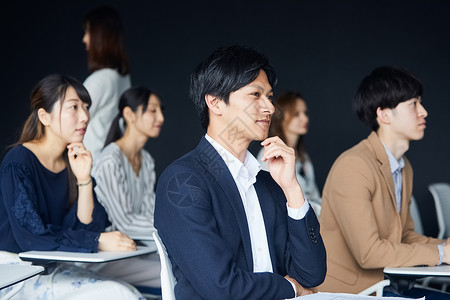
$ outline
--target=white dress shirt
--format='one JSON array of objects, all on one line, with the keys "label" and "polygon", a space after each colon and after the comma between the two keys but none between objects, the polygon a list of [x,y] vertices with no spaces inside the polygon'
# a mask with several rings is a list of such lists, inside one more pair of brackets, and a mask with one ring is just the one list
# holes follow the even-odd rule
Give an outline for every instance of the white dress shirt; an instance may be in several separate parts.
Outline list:
[{"label": "white dress shirt", "polygon": [[[250,236],[253,261],[253,272],[273,272],[273,269],[269,251],[266,230],[264,221],[257,193],[253,185],[256,181],[256,175],[261,170],[261,166],[253,155],[248,150],[243,163],[217,142],[205,133],[205,137],[208,141],[216,150],[222,158],[229,169],[239,191],[246,215]],[[306,200],[302,207],[298,209],[288,208],[288,216],[294,219],[302,219],[306,214],[309,208],[309,204]],[[295,286],[291,283],[295,291]]]}]

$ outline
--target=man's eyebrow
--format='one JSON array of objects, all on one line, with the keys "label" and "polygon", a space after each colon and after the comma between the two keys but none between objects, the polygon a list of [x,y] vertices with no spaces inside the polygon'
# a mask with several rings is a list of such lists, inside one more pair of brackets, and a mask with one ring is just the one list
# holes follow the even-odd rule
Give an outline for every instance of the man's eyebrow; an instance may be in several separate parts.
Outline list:
[{"label": "man's eyebrow", "polygon": [[[247,86],[252,87],[259,89],[260,91],[264,91],[264,88],[257,84],[250,84]],[[269,92],[269,93],[273,92],[273,91],[272,87]]]}]

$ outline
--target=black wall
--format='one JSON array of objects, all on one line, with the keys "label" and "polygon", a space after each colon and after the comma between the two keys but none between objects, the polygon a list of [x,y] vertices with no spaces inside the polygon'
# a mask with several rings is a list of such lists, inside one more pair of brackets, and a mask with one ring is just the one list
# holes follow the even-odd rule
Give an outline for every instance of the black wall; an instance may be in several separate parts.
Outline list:
[{"label": "black wall", "polygon": [[[157,175],[171,162],[194,147],[203,133],[200,124],[188,97],[189,74],[198,63],[218,46],[237,44],[251,45],[267,55],[277,70],[280,79],[274,93],[289,89],[300,90],[305,97],[310,111],[311,124],[306,143],[315,166],[318,184],[322,188],[329,169],[338,155],[369,134],[369,130],[358,121],[351,108],[352,97],[361,79],[374,68],[383,65],[396,65],[405,67],[417,73],[426,86],[423,102],[429,113],[425,138],[419,142],[413,142],[407,154],[415,170],[414,194],[418,201],[427,234],[436,235],[437,229],[432,199],[426,187],[429,183],[443,181],[450,182],[449,165],[450,142],[448,120],[450,84],[450,2],[428,0],[421,1],[217,1],[196,0],[192,1],[108,1],[120,11],[124,22],[128,53],[131,61],[133,84],[144,84],[159,91],[166,105],[166,122],[160,137],[149,142],[147,147],[157,162]],[[0,6],[0,27],[1,49],[0,61],[1,113],[0,148],[4,148],[16,140],[18,131],[29,113],[29,92],[36,82],[50,73],[65,73],[84,81],[88,73],[82,35],[81,21],[84,14],[97,5],[107,3],[99,1],[37,1],[30,3],[19,1],[1,1]],[[257,151],[257,145],[252,145],[251,150]]]}]

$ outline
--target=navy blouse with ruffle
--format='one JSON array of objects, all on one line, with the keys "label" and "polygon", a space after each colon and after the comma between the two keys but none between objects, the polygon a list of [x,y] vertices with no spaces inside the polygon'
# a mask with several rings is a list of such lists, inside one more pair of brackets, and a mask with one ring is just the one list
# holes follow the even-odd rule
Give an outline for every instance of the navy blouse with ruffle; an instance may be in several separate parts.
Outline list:
[{"label": "navy blouse with ruffle", "polygon": [[97,200],[94,192],[94,202],[93,221],[87,225],[80,222],[76,215],[77,209],[77,201],[71,208],[67,208],[69,197],[69,185],[67,169],[54,173],[45,168],[31,151],[22,145],[18,145],[11,149],[5,157],[0,167],[0,250],[16,253],[31,250],[53,250],[83,252],[97,252],[99,235],[109,223],[106,211]]}]

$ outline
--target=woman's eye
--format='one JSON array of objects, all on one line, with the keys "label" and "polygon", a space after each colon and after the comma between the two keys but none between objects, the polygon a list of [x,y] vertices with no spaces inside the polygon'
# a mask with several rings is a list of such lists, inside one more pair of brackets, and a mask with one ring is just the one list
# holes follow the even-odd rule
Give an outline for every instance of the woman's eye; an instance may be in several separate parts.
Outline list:
[{"label": "woman's eye", "polygon": [[259,92],[255,92],[253,93],[252,94],[252,95],[259,98],[260,97],[260,93]]}]

